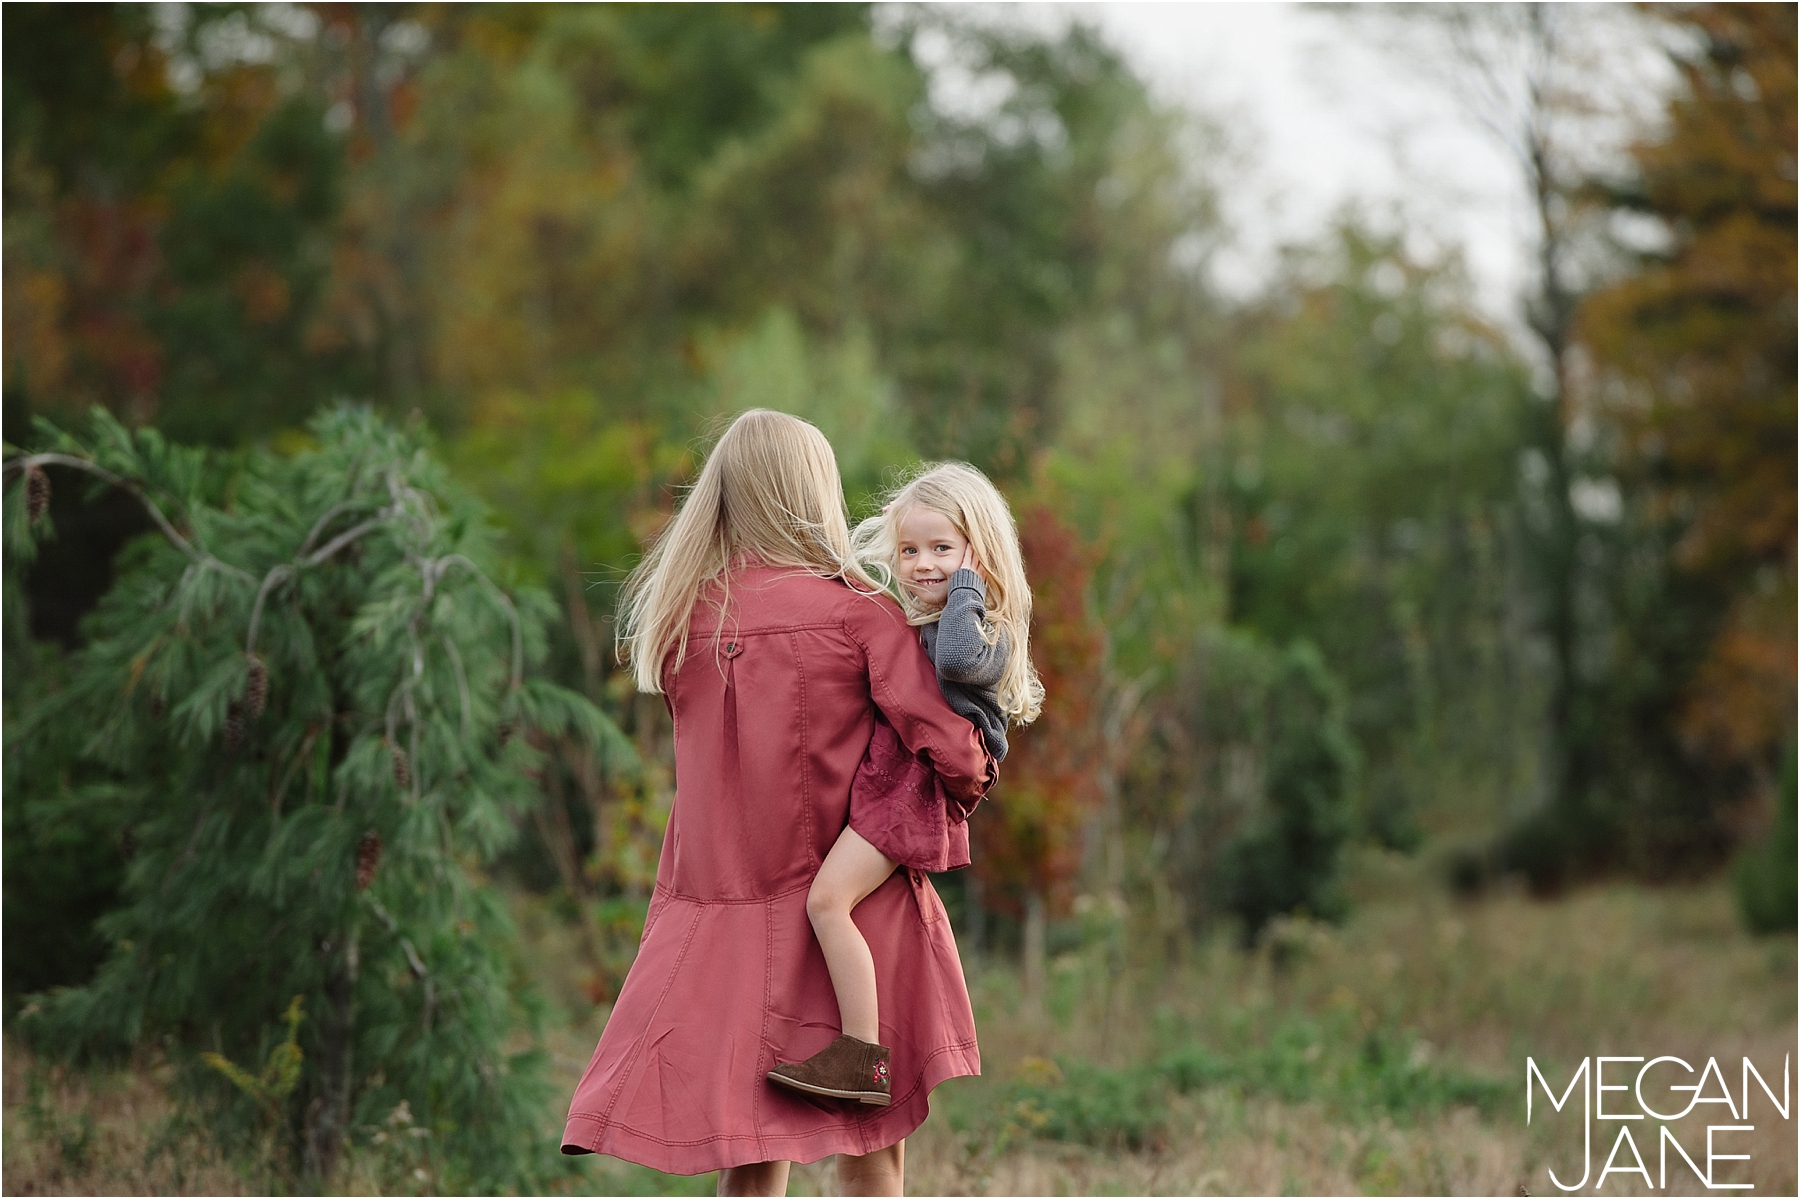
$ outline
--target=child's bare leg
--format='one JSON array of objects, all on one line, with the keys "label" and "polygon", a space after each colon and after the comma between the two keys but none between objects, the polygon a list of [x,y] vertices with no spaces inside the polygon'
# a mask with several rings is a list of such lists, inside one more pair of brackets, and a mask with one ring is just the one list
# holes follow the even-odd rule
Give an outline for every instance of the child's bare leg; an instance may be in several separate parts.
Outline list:
[{"label": "child's bare leg", "polygon": [[865,940],[850,915],[853,908],[890,876],[897,865],[853,830],[846,828],[826,857],[807,896],[807,912],[825,957],[838,1002],[842,1033],[870,1043],[879,1042],[877,990],[873,960]]}]

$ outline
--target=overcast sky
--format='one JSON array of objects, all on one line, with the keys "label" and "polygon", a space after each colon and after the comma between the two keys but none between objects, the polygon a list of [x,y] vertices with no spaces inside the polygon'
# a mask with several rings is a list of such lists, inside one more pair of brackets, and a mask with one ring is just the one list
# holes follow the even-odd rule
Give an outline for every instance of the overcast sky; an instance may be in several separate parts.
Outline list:
[{"label": "overcast sky", "polygon": [[[1221,118],[1247,158],[1244,176],[1225,190],[1228,218],[1237,232],[1236,247],[1217,264],[1218,282],[1231,291],[1246,292],[1266,276],[1278,244],[1317,237],[1342,204],[1359,202],[1379,218],[1400,210],[1413,237],[1461,246],[1484,309],[1512,324],[1524,275],[1530,225],[1520,172],[1495,140],[1475,126],[1443,88],[1379,43],[1368,22],[1312,6],[1281,3],[1031,5],[1038,19],[1081,16],[1098,24],[1164,98]],[[1607,70],[1618,72],[1613,98],[1631,121],[1652,118],[1670,74],[1658,48],[1623,25],[1607,35]],[[1601,15],[1624,17],[1625,9],[1613,6]]]}]

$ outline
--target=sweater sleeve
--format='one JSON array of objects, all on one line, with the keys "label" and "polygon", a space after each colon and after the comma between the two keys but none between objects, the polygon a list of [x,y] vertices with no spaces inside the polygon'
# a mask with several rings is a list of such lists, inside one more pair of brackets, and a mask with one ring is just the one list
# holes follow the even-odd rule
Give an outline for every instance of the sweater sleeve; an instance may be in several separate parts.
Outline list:
[{"label": "sweater sleeve", "polygon": [[992,785],[995,768],[980,733],[970,721],[957,714],[945,699],[917,633],[892,600],[857,597],[846,609],[843,625],[848,636],[861,647],[866,660],[871,697],[910,752],[926,754],[949,795],[967,801],[979,797]]},{"label": "sweater sleeve", "polygon": [[974,570],[960,569],[952,573],[946,604],[939,619],[935,648],[937,672],[940,678],[963,685],[991,689],[998,687],[1005,673],[1010,654],[1006,637],[1002,632],[992,644],[982,635],[985,622],[985,584]]}]

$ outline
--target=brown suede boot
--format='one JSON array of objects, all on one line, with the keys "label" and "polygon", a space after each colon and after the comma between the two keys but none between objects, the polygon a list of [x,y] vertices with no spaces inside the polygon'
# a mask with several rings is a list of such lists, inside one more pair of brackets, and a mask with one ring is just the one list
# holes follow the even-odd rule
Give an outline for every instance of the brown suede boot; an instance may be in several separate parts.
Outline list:
[{"label": "brown suede boot", "polygon": [[890,1048],[841,1034],[825,1048],[803,1062],[779,1064],[766,1075],[770,1082],[810,1094],[853,1100],[869,1105],[886,1106],[890,1104]]}]

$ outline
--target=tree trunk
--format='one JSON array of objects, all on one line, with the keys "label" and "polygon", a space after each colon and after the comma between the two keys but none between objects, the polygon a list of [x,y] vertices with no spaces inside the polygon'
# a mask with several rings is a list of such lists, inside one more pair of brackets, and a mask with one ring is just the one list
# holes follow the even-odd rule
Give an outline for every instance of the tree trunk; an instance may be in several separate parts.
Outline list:
[{"label": "tree trunk", "polygon": [[[1545,623],[1555,665],[1547,711],[1552,757],[1549,773],[1552,803],[1567,812],[1583,804],[1591,776],[1589,738],[1581,708],[1582,683],[1578,673],[1579,637],[1577,598],[1579,583],[1579,526],[1570,491],[1577,471],[1568,434],[1573,420],[1570,370],[1571,332],[1577,300],[1567,281],[1568,230],[1558,208],[1564,200],[1554,177],[1550,148],[1538,119],[1527,142],[1538,239],[1539,276],[1528,322],[1541,343],[1551,370],[1551,392],[1538,425],[1537,446],[1549,469],[1545,495],[1550,518],[1541,549],[1547,604]],[[1530,8],[1535,35],[1549,43],[1540,5]],[[1546,103],[1533,89],[1535,104]]]},{"label": "tree trunk", "polygon": [[979,876],[974,869],[966,869],[964,873],[964,881],[968,945],[971,958],[979,961],[986,952],[986,913],[984,905],[984,890]]},{"label": "tree trunk", "polygon": [[560,561],[570,625],[576,640],[582,664],[585,687],[589,698],[597,702],[601,701],[604,679],[604,658],[602,640],[594,625],[586,598],[586,588],[580,572],[576,549],[572,541],[565,539],[561,545]]},{"label": "tree trunk", "polygon": [[1034,892],[1026,898],[1023,937],[1023,970],[1025,995],[1028,1007],[1033,1013],[1042,1012],[1046,975],[1046,942],[1047,920],[1046,905],[1041,894]]},{"label": "tree trunk", "polygon": [[344,955],[325,982],[326,1011],[320,1014],[320,1055],[317,1091],[307,1106],[303,1130],[303,1176],[314,1181],[322,1188],[327,1187],[338,1165],[349,1128],[354,1043],[353,1012],[354,976],[357,949],[353,933]]},{"label": "tree trunk", "polygon": [[566,798],[559,773],[553,767],[545,771],[547,795],[532,809],[534,822],[545,847],[569,894],[576,911],[584,947],[595,971],[604,972],[603,935],[597,923],[594,907],[595,896],[583,868],[581,851],[569,818]]}]

